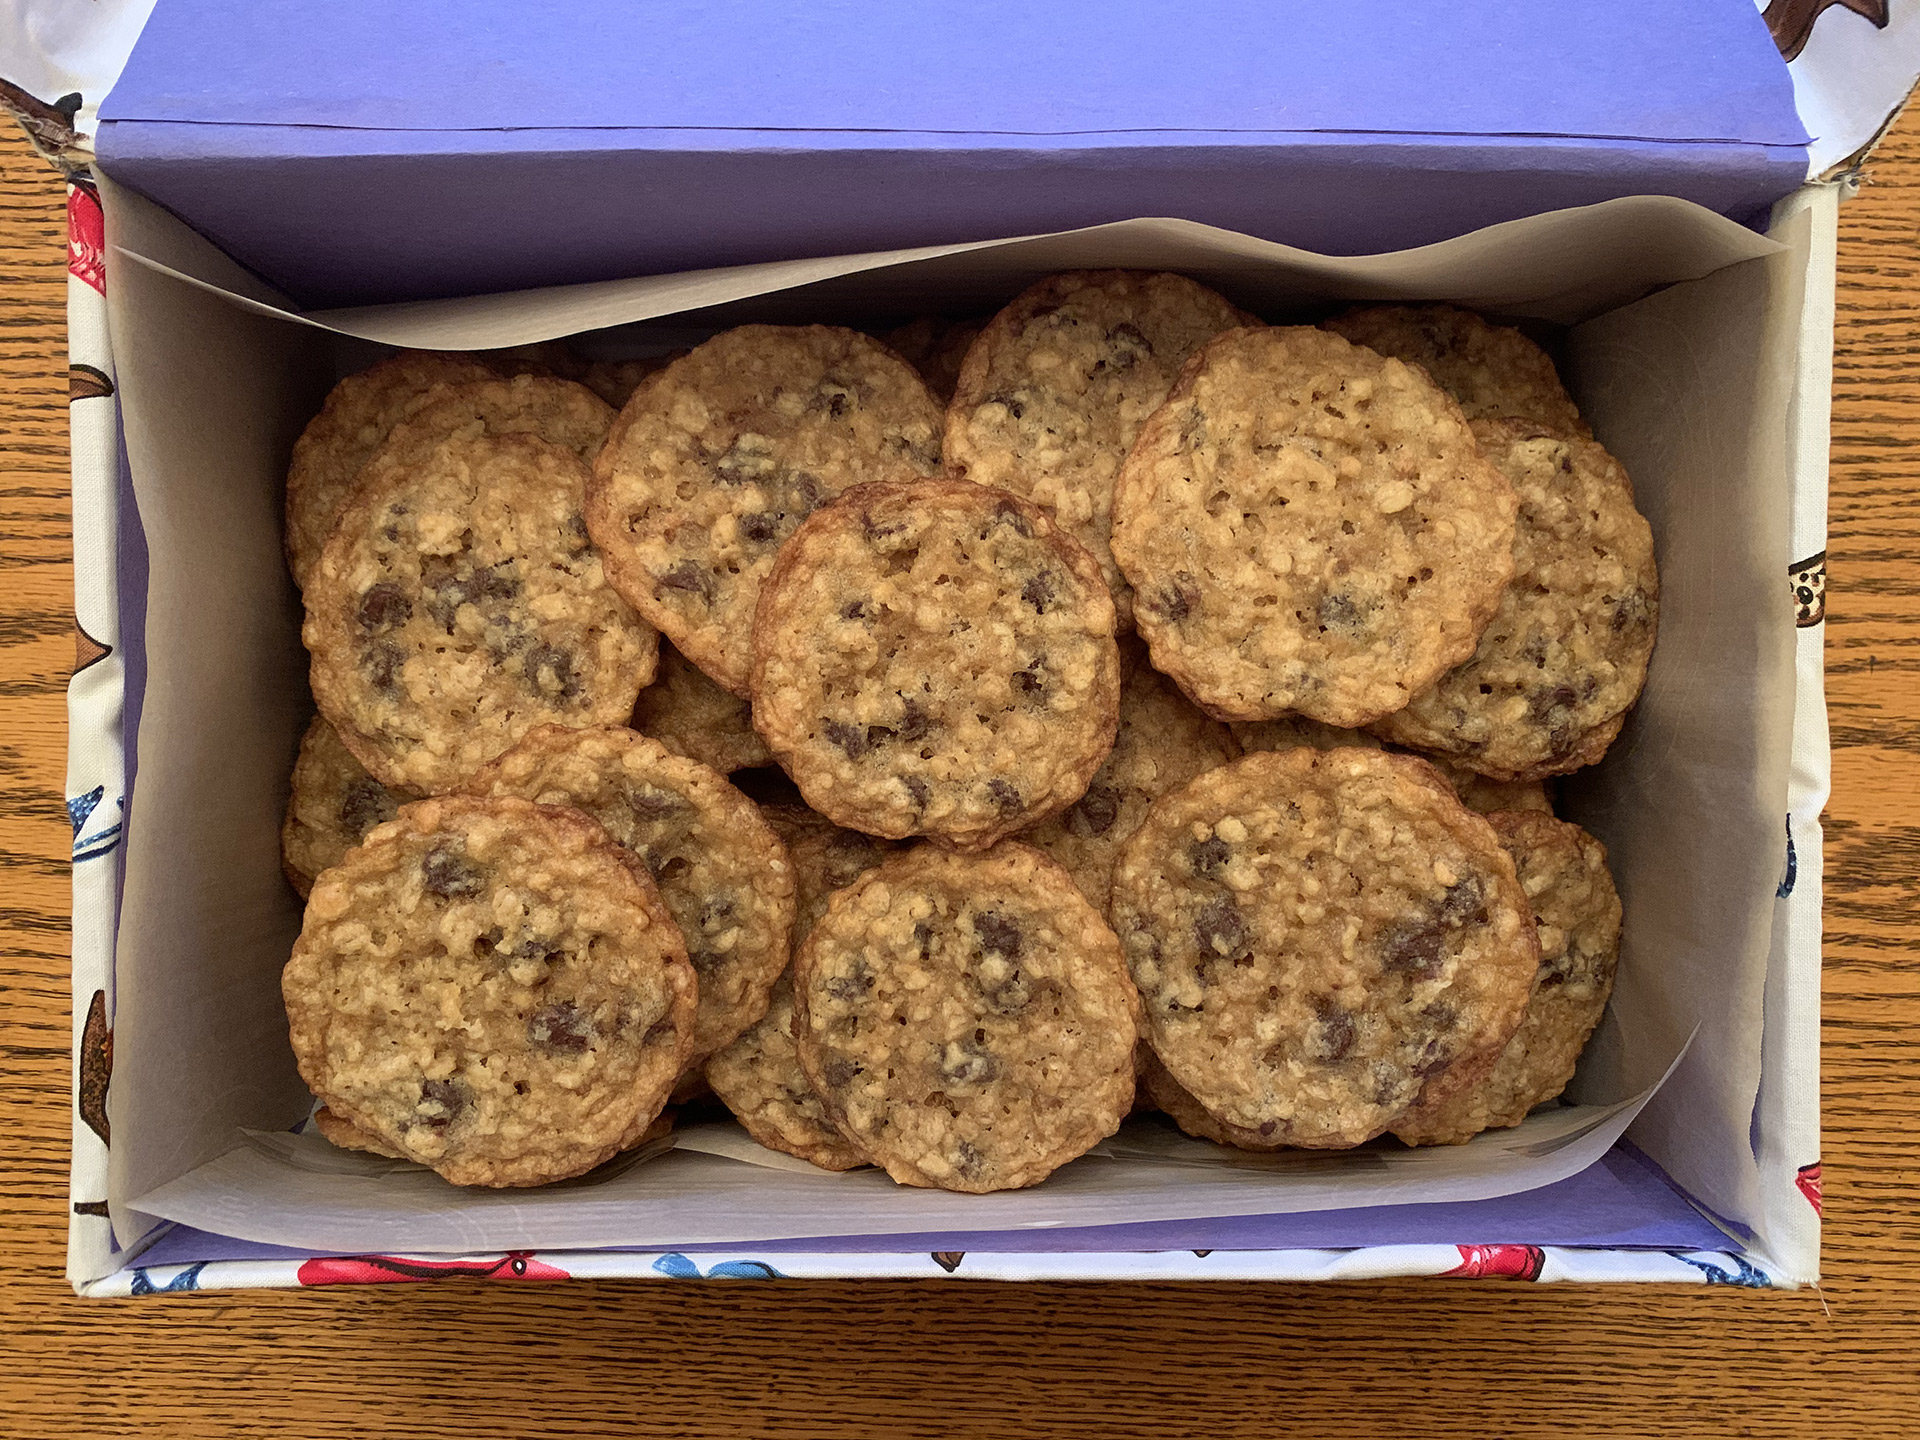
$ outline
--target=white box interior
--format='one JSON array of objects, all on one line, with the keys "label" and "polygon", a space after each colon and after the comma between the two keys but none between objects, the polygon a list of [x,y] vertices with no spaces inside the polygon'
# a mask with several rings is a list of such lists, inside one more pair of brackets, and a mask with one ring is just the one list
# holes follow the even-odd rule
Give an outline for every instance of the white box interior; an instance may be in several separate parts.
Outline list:
[{"label": "white box interior", "polygon": [[[309,709],[297,605],[278,544],[281,488],[291,444],[358,342],[272,310],[273,296],[170,217],[108,183],[102,186],[117,277],[108,297],[129,457],[149,555],[147,674],[118,951],[110,1206],[123,1245],[164,1217],[240,1238],[337,1251],[579,1247],[1086,1224],[1484,1198],[1552,1182],[1590,1164],[1622,1130],[1705,1206],[1743,1224],[1758,1212],[1752,1126],[1773,892],[1782,870],[1794,661],[1780,561],[1788,546],[1785,418],[1809,229],[1802,215],[1767,240],[1684,202],[1649,197],[1543,216],[1401,255],[1330,259],[1180,221],[1136,221],[1061,235],[319,316],[362,341],[478,349],[627,324],[615,343],[664,346],[747,320],[852,322],[994,308],[1032,279],[1056,269],[1112,265],[1183,270],[1277,322],[1347,299],[1441,299],[1565,327],[1566,379],[1598,435],[1626,464],[1654,530],[1662,578],[1661,635],[1644,699],[1604,764],[1566,786],[1562,810],[1607,842],[1627,925],[1615,997],[1562,1109],[1455,1149],[1245,1157],[1125,1138],[1034,1189],[982,1198],[900,1189],[874,1171],[827,1176],[679,1150],[539,1191],[463,1193],[424,1173],[282,1135],[310,1105],[287,1046],[278,975],[299,925],[299,904],[280,875],[277,835],[291,761]],[[1642,1110],[1623,1105],[1659,1080],[1692,1037],[1684,1057]]]}]

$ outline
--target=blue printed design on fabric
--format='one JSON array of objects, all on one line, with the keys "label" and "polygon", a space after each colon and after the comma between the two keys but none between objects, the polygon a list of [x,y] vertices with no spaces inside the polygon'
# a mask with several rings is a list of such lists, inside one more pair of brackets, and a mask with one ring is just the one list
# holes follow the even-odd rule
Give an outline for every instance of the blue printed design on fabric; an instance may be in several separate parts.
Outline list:
[{"label": "blue printed design on fabric", "polygon": [[1786,818],[1786,829],[1787,839],[1785,876],[1776,888],[1776,898],[1787,898],[1793,891],[1797,877],[1797,858],[1791,828],[1791,816]]},{"label": "blue printed design on fabric", "polygon": [[687,1279],[710,1278],[759,1279],[786,1278],[771,1265],[758,1261],[725,1261],[714,1264],[703,1275],[695,1261],[685,1255],[676,1252],[659,1256],[653,1263],[654,1270],[669,1277]]},{"label": "blue printed design on fabric", "polygon": [[199,1262],[186,1268],[163,1285],[155,1285],[146,1268],[138,1267],[134,1269],[130,1293],[134,1296],[175,1292],[191,1292],[199,1290],[199,1276],[209,1262]]},{"label": "blue printed design on fabric", "polygon": [[[104,794],[104,786],[97,786],[84,795],[66,800],[67,813],[73,832],[72,861],[76,863],[108,854],[118,845],[124,825],[119,820],[107,828],[82,837],[81,833],[99,806]],[[116,809],[124,812],[124,798],[116,799]]]},{"label": "blue printed design on fabric", "polygon": [[1715,1257],[1719,1259],[1731,1261],[1737,1268],[1736,1274],[1709,1260],[1697,1259],[1678,1252],[1670,1252],[1678,1260],[1700,1271],[1709,1285],[1731,1285],[1748,1288],[1771,1288],[1771,1281],[1765,1273],[1739,1256],[1730,1254]]}]

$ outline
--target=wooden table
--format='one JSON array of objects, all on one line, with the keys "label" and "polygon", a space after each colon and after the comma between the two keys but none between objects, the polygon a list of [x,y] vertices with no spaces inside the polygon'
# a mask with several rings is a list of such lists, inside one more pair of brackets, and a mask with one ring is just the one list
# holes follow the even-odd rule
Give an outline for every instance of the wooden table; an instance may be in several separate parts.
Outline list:
[{"label": "wooden table", "polygon": [[442,1284],[187,1296],[147,1302],[78,1302],[62,1281],[68,1134],[68,832],[63,811],[64,687],[72,660],[62,185],[13,137],[0,152],[0,865],[0,1434],[310,1436],[338,1426],[394,1436],[518,1436],[630,1431],[678,1435],[1411,1435],[1920,1436],[1920,956],[1920,465],[1920,107],[1882,145],[1863,195],[1842,211],[1827,663],[1835,756],[1828,836],[1825,1014],[1825,1286],[1778,1295],[1730,1288],[1529,1286],[1453,1280],[1365,1285],[1006,1285],[924,1282]]}]

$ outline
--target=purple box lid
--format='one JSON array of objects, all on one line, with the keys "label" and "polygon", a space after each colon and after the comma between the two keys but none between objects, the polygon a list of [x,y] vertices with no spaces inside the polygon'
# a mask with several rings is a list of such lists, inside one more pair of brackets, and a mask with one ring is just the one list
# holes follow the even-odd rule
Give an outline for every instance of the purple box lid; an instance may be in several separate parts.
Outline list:
[{"label": "purple box lid", "polygon": [[1294,7],[1239,0],[1212,3],[891,5],[714,0],[702,6],[485,3],[250,5],[234,0],[161,0],[103,111],[96,149],[107,173],[170,208],[245,263],[308,304],[362,303],[1040,232],[1145,215],[1189,218],[1335,254],[1402,248],[1523,215],[1640,192],[1679,195],[1740,219],[1755,216],[1805,178],[1808,153],[1788,74],[1751,0],[1573,0],[1552,6],[1505,0],[1456,7],[1404,0]]}]

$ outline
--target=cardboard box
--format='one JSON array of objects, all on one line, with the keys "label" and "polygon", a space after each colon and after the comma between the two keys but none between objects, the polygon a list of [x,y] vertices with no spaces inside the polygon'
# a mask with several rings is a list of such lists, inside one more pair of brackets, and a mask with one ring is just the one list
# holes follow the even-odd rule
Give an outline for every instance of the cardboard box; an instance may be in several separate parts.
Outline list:
[{"label": "cardboard box", "polygon": [[[531,30],[333,30],[275,46],[241,6],[163,3],[100,134],[104,238],[86,190],[75,195],[75,354],[119,393],[76,405],[76,540],[80,622],[111,652],[75,679],[69,792],[75,819],[76,1149],[71,1279],[86,1293],[413,1277],[413,1273],[1310,1277],[1442,1272],[1803,1284],[1817,1273],[1818,822],[1827,776],[1817,616],[1780,582],[1791,566],[1810,595],[1823,541],[1835,186],[1791,190],[1808,163],[1779,64],[1748,6],[1622,7],[1557,26],[1493,6],[1500,34],[1411,23],[1358,91],[1339,31],[1279,36],[1249,12],[1234,31],[1133,30],[1079,66],[1053,29],[956,52],[957,75],[885,93],[887,143],[849,147],[904,37],[864,34],[833,86],[782,85],[840,32],[754,29],[751,8],[651,42],[659,85],[641,104],[596,71],[580,93],[613,99],[618,146],[573,134],[533,151],[520,124],[549,131],[558,61]],[[1446,298],[1558,331],[1575,397],[1633,475],[1661,551],[1664,625],[1647,697],[1607,763],[1572,789],[1567,811],[1610,843],[1629,923],[1617,998],[1570,1094],[1587,1103],[1457,1151],[1201,1165],[1143,1140],[1079,1162],[1038,1190],[974,1201],[676,1151],[591,1187],[471,1197],[417,1175],[379,1174],[285,1134],[307,1105],[285,1044],[276,977],[299,917],[278,875],[277,820],[306,703],[296,601],[277,552],[278,487],[292,441],[333,378],[390,344],[483,348],[620,325],[596,344],[655,349],[747,319],[869,321],[998,304],[1038,273],[1087,264],[1183,269],[1273,320],[1349,298]],[[1491,56],[1453,113],[1414,80]],[[687,139],[710,105],[753,117],[754,143]],[[431,40],[455,59],[412,90],[387,90]],[[261,273],[313,300],[405,297],[392,307],[303,312]],[[961,146],[940,126],[967,101],[1033,142],[975,123]],[[1352,253],[1451,235],[1422,249],[1334,259],[1274,243],[1277,234]],[[441,303],[445,292],[565,279],[590,283]],[[801,193],[832,197],[830,224],[783,226]],[[635,280],[611,278],[695,260],[757,263]],[[1053,69],[1077,81],[1055,104],[1022,112]],[[721,43],[744,63],[727,81],[694,65]],[[1167,141],[1182,105],[1204,112],[1204,134]],[[1545,140],[1546,116],[1578,113],[1580,134]],[[1777,200],[1766,239],[1737,223]],[[946,205],[902,205],[903,176]],[[1016,240],[1008,230],[1117,221]],[[439,116],[457,141],[404,128]],[[1328,126],[1351,134],[1326,170]],[[697,170],[705,198],[672,187]]]}]

